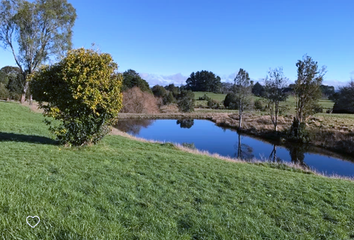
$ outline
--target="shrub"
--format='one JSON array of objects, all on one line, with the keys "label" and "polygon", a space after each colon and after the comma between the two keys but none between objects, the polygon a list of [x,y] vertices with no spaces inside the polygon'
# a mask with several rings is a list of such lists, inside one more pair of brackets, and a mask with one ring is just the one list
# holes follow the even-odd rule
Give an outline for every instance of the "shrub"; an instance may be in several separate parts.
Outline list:
[{"label": "shrub", "polygon": [[171,91],[166,95],[164,96],[163,101],[164,105],[171,104],[171,103],[175,103],[176,101],[176,99],[174,97],[172,92]]},{"label": "shrub", "polygon": [[209,108],[216,109],[220,108],[220,103],[218,101],[211,99],[210,98],[207,102],[207,105]]},{"label": "shrub", "polygon": [[6,99],[10,97],[10,94],[8,90],[3,83],[0,83],[0,99]]},{"label": "shrub", "polygon": [[113,62],[112,58],[109,54],[96,52],[97,51],[81,48],[69,51],[65,58],[55,65],[42,67],[39,71],[32,75],[31,89],[34,99],[38,100],[40,108],[44,109],[44,115],[59,120],[59,123],[47,120],[45,121],[50,125],[50,129],[56,136],[60,143],[71,145],[84,145],[92,143],[97,143],[103,136],[109,132],[110,126],[116,122],[118,113],[122,106],[122,97],[121,90],[122,76],[114,73],[117,68],[117,64]]},{"label": "shrub", "polygon": [[262,101],[259,99],[258,99],[254,102],[254,106],[256,110],[264,111],[262,110],[264,110],[264,106]]},{"label": "shrub", "polygon": [[165,88],[159,85],[155,85],[152,89],[152,93],[153,93],[155,97],[159,97],[163,98],[166,94],[167,96],[167,92]]},{"label": "shrub", "polygon": [[121,110],[122,113],[159,113],[158,100],[151,93],[144,91],[137,87],[133,87],[133,88],[127,90],[123,92],[123,107]]},{"label": "shrub", "polygon": [[238,109],[238,104],[236,99],[236,95],[233,93],[228,93],[225,98],[224,102],[224,106],[227,108],[232,109]]},{"label": "shrub", "polygon": [[182,90],[180,94],[178,96],[178,107],[180,111],[185,112],[190,112],[194,111],[195,100],[194,97],[194,93],[191,91]]}]

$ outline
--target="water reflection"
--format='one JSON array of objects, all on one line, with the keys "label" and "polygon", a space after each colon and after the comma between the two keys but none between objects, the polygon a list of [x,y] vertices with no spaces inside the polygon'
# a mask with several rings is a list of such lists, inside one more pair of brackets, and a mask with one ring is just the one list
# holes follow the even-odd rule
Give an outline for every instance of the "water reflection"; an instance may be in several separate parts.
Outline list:
[{"label": "water reflection", "polygon": [[275,163],[281,163],[283,160],[277,156],[277,145],[275,144],[273,144],[273,148],[272,151],[269,156],[269,161]]},{"label": "water reflection", "polygon": [[131,119],[127,120],[123,119],[125,120],[119,120],[117,124],[114,127],[120,130],[128,133],[134,135],[138,135],[140,132],[142,128],[146,128],[151,125],[154,121],[155,120],[143,119]]},{"label": "water reflection", "polygon": [[241,135],[238,131],[237,133],[238,137],[238,141],[235,145],[235,149],[237,150],[234,156],[236,158],[238,158],[244,160],[251,160],[254,158],[253,149],[252,147],[246,144],[242,144],[241,139]]},{"label": "water reflection", "polygon": [[308,145],[302,144],[293,144],[286,147],[288,148],[289,152],[291,158],[291,162],[295,164],[299,165],[307,169],[309,169],[309,167],[304,161],[305,157],[305,153],[308,152],[309,148]]},{"label": "water reflection", "polygon": [[274,162],[278,163],[283,162],[291,162],[306,168],[310,168],[328,175],[335,174],[342,176],[354,177],[354,159],[318,148],[310,147],[307,145],[279,145],[275,142],[271,143],[267,141],[245,135],[239,134],[236,130],[217,126],[213,122],[205,120],[186,119],[182,120],[145,120],[120,120],[116,127],[121,130],[142,138],[160,141],[172,142],[181,144],[186,143],[194,143],[195,148],[222,155],[247,160],[251,160],[255,158],[266,161]]},{"label": "water reflection", "polygon": [[194,124],[194,119],[179,119],[181,120],[177,120],[176,124],[181,126],[179,127],[181,128],[187,128],[187,129],[191,128]]}]

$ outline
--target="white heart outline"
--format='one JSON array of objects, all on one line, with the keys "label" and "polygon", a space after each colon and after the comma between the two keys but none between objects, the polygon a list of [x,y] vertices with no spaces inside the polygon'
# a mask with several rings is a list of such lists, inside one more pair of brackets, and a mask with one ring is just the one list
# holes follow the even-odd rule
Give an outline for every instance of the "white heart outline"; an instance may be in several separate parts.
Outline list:
[{"label": "white heart outline", "polygon": [[[41,219],[37,216],[32,216],[28,216],[26,219],[27,224],[31,227],[34,228],[39,224],[40,220]],[[33,219],[34,218],[38,218],[38,222],[33,226],[28,222],[28,218],[30,218],[31,217]]]}]

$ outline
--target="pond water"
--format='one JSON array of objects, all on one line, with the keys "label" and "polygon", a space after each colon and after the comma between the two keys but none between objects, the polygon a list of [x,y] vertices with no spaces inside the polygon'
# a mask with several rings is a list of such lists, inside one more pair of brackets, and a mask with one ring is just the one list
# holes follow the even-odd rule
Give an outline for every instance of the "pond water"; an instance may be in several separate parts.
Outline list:
[{"label": "pond water", "polygon": [[327,175],[336,175],[348,177],[354,177],[354,159],[351,159],[347,156],[342,156],[322,149],[305,146],[297,146],[292,144],[287,146],[281,146],[245,135],[240,135],[233,129],[223,128],[208,120],[134,120],[124,120],[120,119],[116,127],[121,130],[135,136],[150,140],[154,140],[184,144],[182,143],[192,144],[198,149],[234,158],[241,158],[246,160],[250,160],[255,158],[262,161],[283,162],[290,162],[302,165],[304,168],[308,168]]}]

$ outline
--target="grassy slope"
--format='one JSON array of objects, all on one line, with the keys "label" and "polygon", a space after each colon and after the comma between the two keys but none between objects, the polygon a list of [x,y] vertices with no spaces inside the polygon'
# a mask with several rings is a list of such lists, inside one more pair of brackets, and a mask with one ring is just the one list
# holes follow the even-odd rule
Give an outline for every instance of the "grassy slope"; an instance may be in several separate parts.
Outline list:
[{"label": "grassy slope", "polygon": [[[156,144],[139,142],[118,136],[108,136],[98,145],[82,149],[66,149],[53,143],[40,114],[32,113],[26,108],[13,103],[0,103],[0,239],[7,239],[348,239],[354,236],[354,182],[329,178],[273,168],[268,165],[258,166],[251,164],[228,162],[205,156],[195,155],[178,150],[168,144]],[[41,219],[40,225],[33,229],[28,226],[25,220],[28,215],[38,215]]]}]

